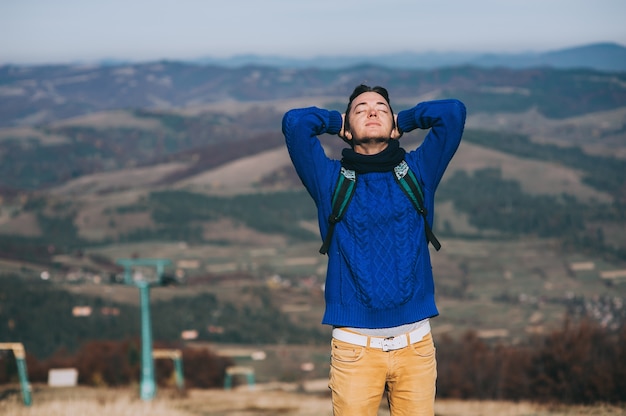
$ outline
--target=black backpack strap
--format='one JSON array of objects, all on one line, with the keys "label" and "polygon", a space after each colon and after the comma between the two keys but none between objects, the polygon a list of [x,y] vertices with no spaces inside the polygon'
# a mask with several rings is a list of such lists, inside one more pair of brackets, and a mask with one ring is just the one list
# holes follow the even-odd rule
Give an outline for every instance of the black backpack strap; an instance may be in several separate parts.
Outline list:
[{"label": "black backpack strap", "polygon": [[332,212],[329,218],[329,228],[323,243],[319,251],[322,255],[328,252],[336,223],[341,220],[347,208],[354,193],[356,182],[356,175],[355,171],[346,169],[341,166],[341,171],[339,176],[333,193],[332,204]]},{"label": "black backpack strap", "polygon": [[418,212],[422,215],[424,221],[426,238],[438,252],[441,248],[441,244],[434,234],[427,220],[427,211],[424,205],[424,196],[418,181],[414,174],[410,169],[406,161],[403,161],[394,168],[394,176],[401,188],[409,198]]}]

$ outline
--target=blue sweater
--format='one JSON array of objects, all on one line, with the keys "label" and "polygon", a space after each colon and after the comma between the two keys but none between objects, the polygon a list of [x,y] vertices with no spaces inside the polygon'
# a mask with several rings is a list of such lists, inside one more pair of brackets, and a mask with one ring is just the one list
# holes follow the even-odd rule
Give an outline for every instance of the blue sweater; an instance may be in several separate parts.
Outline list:
[{"label": "blue sweater", "polygon": [[[343,219],[336,226],[328,254],[328,265],[325,288],[326,308],[322,323],[331,325],[364,328],[386,328],[411,323],[438,315],[434,297],[434,283],[428,243],[425,237],[424,222],[394,179],[392,172],[372,172],[359,175],[355,193]],[[317,206],[319,227],[322,239],[327,235],[332,195],[341,167],[340,161],[328,158],[317,136],[323,134],[338,134],[342,125],[340,112],[311,107],[291,110],[284,115],[282,127],[290,157],[301,180]],[[419,103],[415,108],[398,112],[398,126],[404,133],[416,129],[430,129],[423,142],[417,149],[406,154],[405,160],[421,182],[424,192],[429,224],[433,222],[434,194],[448,164],[459,145],[463,131],[466,113],[465,106],[459,100],[441,100]]]}]

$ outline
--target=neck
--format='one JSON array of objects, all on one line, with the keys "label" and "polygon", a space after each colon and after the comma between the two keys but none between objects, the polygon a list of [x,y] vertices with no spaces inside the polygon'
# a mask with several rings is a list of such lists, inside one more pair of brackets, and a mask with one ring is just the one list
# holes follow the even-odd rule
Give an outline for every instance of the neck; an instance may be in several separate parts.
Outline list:
[{"label": "neck", "polygon": [[[347,148],[342,150],[342,166],[348,169],[354,170],[359,173],[378,172],[389,172],[403,160],[405,155],[405,150],[400,147],[398,140],[389,140],[384,143],[379,143],[378,149],[374,146],[366,146],[362,148]],[[359,153],[358,150],[370,151],[373,153]]]},{"label": "neck", "polygon": [[388,140],[378,139],[376,140],[371,140],[359,142],[355,142],[353,149],[355,153],[366,155],[374,155],[380,153],[388,147]]}]

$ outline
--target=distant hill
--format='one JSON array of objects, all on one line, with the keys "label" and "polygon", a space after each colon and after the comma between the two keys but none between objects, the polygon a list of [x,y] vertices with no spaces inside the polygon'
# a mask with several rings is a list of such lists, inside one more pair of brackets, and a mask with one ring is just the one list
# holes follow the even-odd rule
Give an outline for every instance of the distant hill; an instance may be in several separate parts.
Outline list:
[{"label": "distant hill", "polygon": [[70,65],[25,67],[11,66],[0,67],[0,127],[38,125],[104,110],[133,108],[166,109],[196,107],[209,104],[265,102],[275,100],[301,100],[318,101],[322,99],[343,103],[356,84],[365,83],[383,85],[389,88],[397,108],[404,102],[413,104],[417,98],[455,97],[464,99],[472,111],[525,111],[533,107],[548,117],[558,118],[617,108],[626,105],[626,72],[611,73],[588,69],[571,69],[535,68],[513,69],[501,67],[458,66],[432,69],[403,69],[372,65],[354,66],[342,69],[289,69],[272,66],[245,66],[233,68],[222,66],[163,61],[122,66],[80,66]]},{"label": "distant hill", "polygon": [[615,43],[597,43],[558,50],[538,53],[493,54],[454,52],[433,52],[415,53],[411,52],[362,56],[320,56],[312,58],[300,59],[277,56],[241,55],[223,59],[207,57],[199,59],[192,62],[203,64],[210,64],[231,67],[238,67],[248,65],[260,65],[284,68],[301,68],[337,69],[360,65],[376,65],[392,68],[415,69],[431,69],[445,67],[470,65],[488,68],[499,67],[516,68],[547,67],[568,69],[577,68],[585,68],[606,71],[626,71],[626,47]]},{"label": "distant hill", "polygon": [[536,54],[488,55],[484,55],[471,60],[468,64],[477,65],[483,67],[494,67],[499,66],[513,68],[548,67],[565,69],[568,68],[587,68],[608,71],[626,71],[626,47],[612,43],[601,43]]},{"label": "distant hill", "polygon": [[[623,179],[625,147],[626,72],[607,72],[588,69],[522,68],[460,66],[431,69],[402,69],[368,65],[337,69],[290,69],[267,66],[228,67],[164,61],[120,66],[82,66],[70,65],[23,67],[11,66],[0,67],[0,149],[0,196],[7,209],[0,210],[0,232],[34,236],[64,228],[61,238],[80,246],[85,238],[99,242],[110,238],[116,241],[155,238],[154,232],[166,233],[158,238],[184,238],[178,233],[189,232],[192,239],[205,241],[192,222],[224,217],[229,205],[222,201],[200,201],[200,205],[215,203],[221,208],[214,212],[169,219],[170,201],[183,201],[184,195],[158,193],[164,190],[196,192],[213,196],[302,190],[285,151],[279,124],[286,108],[315,105],[344,111],[347,94],[360,82],[388,86],[396,113],[423,100],[453,97],[463,100],[469,111],[464,147],[448,172],[452,182],[447,201],[467,210],[475,201],[462,199],[470,182],[506,188],[517,205],[544,209],[528,208],[524,219],[502,219],[508,233],[513,224],[539,224],[546,218],[544,211],[554,212],[554,220],[540,230],[550,235],[565,231],[562,221],[577,225],[586,221],[565,213],[559,195],[570,195],[585,204],[594,199],[600,203],[625,200]],[[441,218],[450,221],[448,229],[458,234],[472,230],[467,224],[453,224],[459,217],[457,207]],[[25,194],[44,195],[51,191],[68,203],[25,198]],[[480,215],[486,211],[478,208],[468,214],[479,228],[487,228]],[[248,221],[249,212],[240,212],[236,222]],[[588,216],[589,228],[603,216]],[[611,216],[607,230],[619,230]],[[297,237],[302,227],[298,221],[297,229],[287,231]],[[269,215],[253,215],[254,220],[269,220]],[[330,147],[344,145],[341,141],[329,140]],[[277,216],[271,227],[284,227]],[[313,220],[308,214],[296,219],[305,222]],[[485,180],[471,180],[473,174],[484,175]],[[268,228],[266,224],[254,223],[259,231]],[[508,181],[521,183],[512,187]]]}]

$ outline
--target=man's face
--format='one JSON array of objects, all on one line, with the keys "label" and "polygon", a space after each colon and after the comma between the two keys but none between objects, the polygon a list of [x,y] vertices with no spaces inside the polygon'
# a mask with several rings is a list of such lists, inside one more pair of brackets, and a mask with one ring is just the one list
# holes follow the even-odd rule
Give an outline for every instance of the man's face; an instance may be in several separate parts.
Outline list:
[{"label": "man's face", "polygon": [[358,142],[379,141],[386,141],[390,139],[393,128],[393,116],[390,107],[382,96],[375,92],[366,92],[359,95],[353,100],[349,115],[350,132],[352,136],[351,139]]}]

